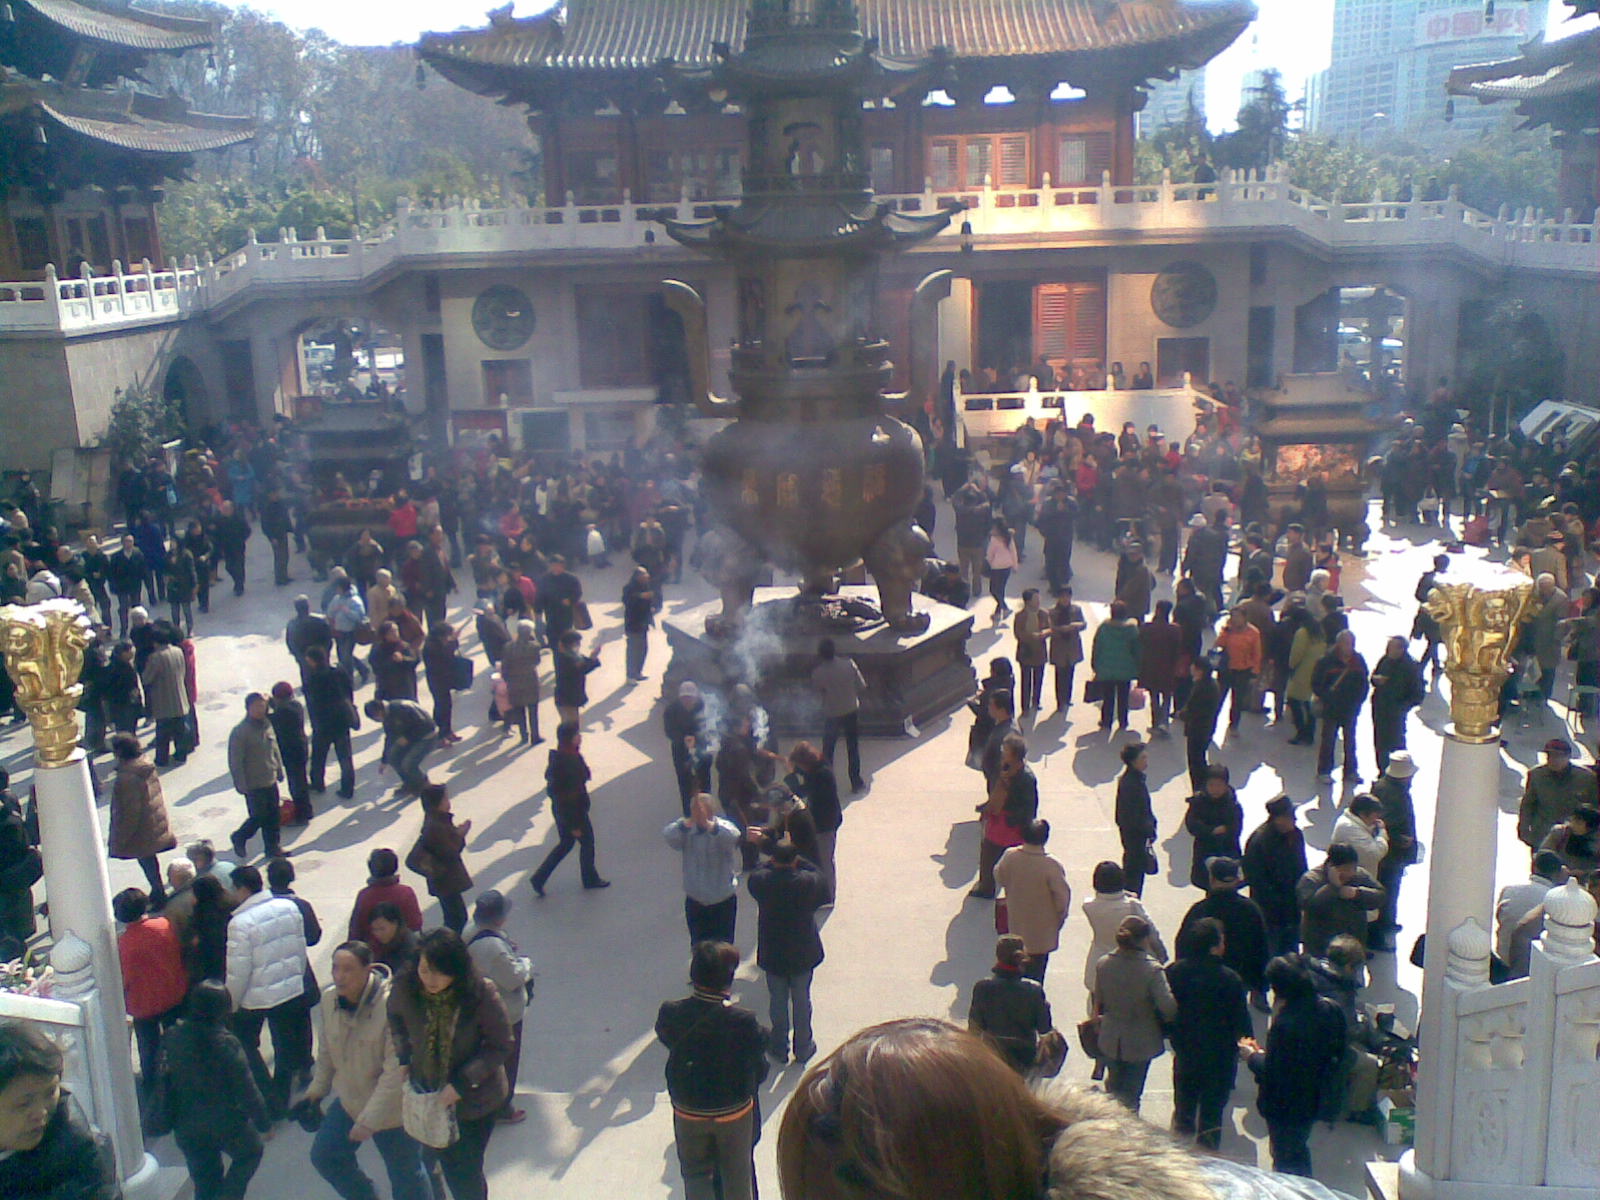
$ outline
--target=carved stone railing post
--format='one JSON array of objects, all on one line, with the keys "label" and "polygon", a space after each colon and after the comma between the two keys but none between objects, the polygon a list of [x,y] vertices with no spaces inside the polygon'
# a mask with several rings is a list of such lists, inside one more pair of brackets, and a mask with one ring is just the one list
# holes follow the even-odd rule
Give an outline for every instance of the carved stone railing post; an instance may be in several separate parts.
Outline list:
[{"label": "carved stone railing post", "polygon": [[127,1200],[141,1200],[155,1184],[156,1162],[144,1151],[112,912],[104,846],[86,762],[77,742],[76,706],[83,690],[78,680],[93,627],[77,601],[60,599],[32,605],[0,607],[0,648],[18,700],[32,723],[35,749],[33,784],[37,796],[44,870],[56,969],[66,975],[65,987],[87,996],[85,1029],[91,1051],[94,1109],[99,1123],[113,1142]]},{"label": "carved stone railing post", "polygon": [[1435,588],[1425,603],[1444,633],[1452,717],[1440,764],[1439,795],[1434,825],[1426,928],[1451,934],[1429,939],[1426,950],[1419,1036],[1416,1146],[1401,1183],[1403,1194],[1430,1195],[1433,1181],[1451,1179],[1459,1037],[1455,1028],[1456,998],[1479,973],[1469,962],[1479,948],[1478,937],[1492,923],[1500,761],[1497,728],[1499,690],[1510,673],[1518,633],[1533,611],[1533,589],[1530,583],[1489,591],[1465,583],[1447,583]]}]

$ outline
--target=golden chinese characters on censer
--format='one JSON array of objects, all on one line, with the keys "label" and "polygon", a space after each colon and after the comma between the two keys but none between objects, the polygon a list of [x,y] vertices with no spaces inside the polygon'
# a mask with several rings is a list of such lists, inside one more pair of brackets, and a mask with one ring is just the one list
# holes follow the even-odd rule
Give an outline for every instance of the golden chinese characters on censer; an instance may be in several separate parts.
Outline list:
[{"label": "golden chinese characters on censer", "polygon": [[1521,626],[1532,617],[1537,604],[1532,583],[1489,591],[1464,582],[1437,585],[1425,601],[1428,612],[1441,624],[1447,653],[1446,673],[1451,683],[1451,712],[1456,736],[1465,741],[1482,743],[1496,739],[1502,687],[1515,669],[1514,658]]},{"label": "golden chinese characters on censer", "polygon": [[32,605],[11,605],[0,608],[0,646],[7,670],[15,686],[17,699],[32,724],[39,767],[65,766],[76,752],[79,734],[76,710],[83,691],[79,681],[85,650],[92,639],[92,626],[81,605],[69,599],[55,599]]}]

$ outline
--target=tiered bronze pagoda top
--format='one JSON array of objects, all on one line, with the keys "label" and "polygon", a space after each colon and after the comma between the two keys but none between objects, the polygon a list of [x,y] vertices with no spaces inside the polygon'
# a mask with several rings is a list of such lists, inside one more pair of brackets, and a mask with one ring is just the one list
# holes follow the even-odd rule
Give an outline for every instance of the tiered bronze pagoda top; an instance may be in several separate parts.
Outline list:
[{"label": "tiered bronze pagoda top", "polygon": [[[858,0],[860,29],[886,59],[918,61],[943,51],[952,67],[947,87],[985,88],[1036,74],[1051,87],[1065,77],[1075,83],[1098,73],[1133,80],[1170,76],[1178,69],[1201,66],[1237,38],[1256,13],[1248,0],[886,0]],[[560,11],[530,18],[514,19],[509,6],[492,14],[489,28],[425,35],[418,47],[420,56],[449,80],[477,93],[542,108],[636,99],[636,86],[666,59],[684,67],[709,67],[715,62],[714,45],[748,45],[747,0],[570,0]],[[790,11],[811,11],[811,0],[793,0]]]},{"label": "tiered bronze pagoda top", "polygon": [[210,21],[149,12],[122,0],[11,0],[0,9],[0,177],[38,187],[150,186],[183,173],[193,153],[239,144],[254,136],[250,118],[191,112],[180,97],[158,96],[114,84],[138,74],[153,53],[179,54],[213,44],[215,31]]}]

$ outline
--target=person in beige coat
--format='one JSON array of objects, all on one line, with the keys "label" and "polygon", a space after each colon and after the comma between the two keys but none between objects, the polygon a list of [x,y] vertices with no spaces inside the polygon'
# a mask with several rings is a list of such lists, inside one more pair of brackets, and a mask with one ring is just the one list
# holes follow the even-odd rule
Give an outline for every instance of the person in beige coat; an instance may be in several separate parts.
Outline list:
[{"label": "person in beige coat", "polygon": [[1143,917],[1129,916],[1123,920],[1116,933],[1117,949],[1103,957],[1098,964],[1093,997],[1100,1018],[1099,1047],[1107,1062],[1106,1091],[1137,1114],[1151,1062],[1164,1052],[1164,1023],[1174,1020],[1178,1008],[1161,966],[1149,949],[1154,927]]},{"label": "person in beige coat", "polygon": [[108,837],[108,855],[113,858],[137,860],[150,885],[150,895],[157,908],[165,903],[167,894],[162,878],[158,855],[176,848],[176,840],[170,828],[161,781],[155,767],[142,754],[138,738],[129,733],[116,733],[110,741],[115,762]]},{"label": "person in beige coat", "polygon": [[1045,851],[1050,832],[1049,821],[1035,818],[1023,831],[1023,844],[1006,849],[995,869],[995,878],[1004,895],[1010,932],[1022,938],[1027,959],[1022,968],[1022,975],[1042,983],[1050,954],[1059,947],[1060,933],[1070,906],[1071,894],[1061,862]]},{"label": "person in beige coat", "polygon": [[331,1094],[335,1102],[328,1106],[310,1152],[311,1164],[339,1195],[376,1195],[374,1187],[356,1160],[360,1144],[371,1140],[383,1160],[395,1200],[429,1200],[433,1192],[421,1161],[419,1145],[401,1128],[403,1076],[387,1018],[391,980],[387,967],[373,963],[371,950],[364,942],[343,943],[334,953],[331,984],[320,1000],[322,1039],[312,1083],[301,1104],[318,1105]]}]

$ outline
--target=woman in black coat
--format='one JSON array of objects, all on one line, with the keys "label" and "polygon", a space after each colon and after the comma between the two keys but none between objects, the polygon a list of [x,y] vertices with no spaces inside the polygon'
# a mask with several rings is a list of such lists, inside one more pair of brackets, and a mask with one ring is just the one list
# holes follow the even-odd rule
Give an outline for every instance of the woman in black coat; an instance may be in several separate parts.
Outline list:
[{"label": "woman in black coat", "polygon": [[121,1196],[114,1157],[108,1139],[90,1126],[76,1100],[61,1084],[64,1065],[62,1053],[37,1027],[23,1020],[0,1025],[0,1159],[0,1195],[10,1200],[117,1200]]},{"label": "woman in black coat", "polygon": [[251,1072],[242,1046],[230,1027],[231,999],[224,984],[209,980],[196,984],[187,1001],[187,1017],[163,1037],[163,1054],[174,1136],[193,1180],[195,1200],[242,1200],[264,1154],[261,1134],[271,1127],[266,1105]]},{"label": "woman in black coat", "polygon": [[1141,897],[1144,879],[1150,872],[1152,853],[1151,847],[1157,835],[1157,824],[1147,780],[1148,760],[1147,749],[1143,743],[1134,742],[1123,747],[1120,756],[1125,768],[1118,781],[1115,805],[1115,818],[1123,849],[1123,865],[1126,891]]},{"label": "woman in black coat", "polygon": [[227,940],[230,911],[222,883],[215,876],[205,875],[196,879],[192,887],[195,903],[182,953],[191,983],[197,984],[205,980],[225,981]]},{"label": "woman in black coat", "polygon": [[978,981],[974,987],[968,1019],[968,1029],[989,1039],[1016,1070],[1024,1074],[1035,1064],[1039,1037],[1053,1027],[1051,1010],[1042,985],[1022,974],[1026,955],[1022,937],[1007,934],[997,939],[996,962],[990,978]]},{"label": "woman in black coat", "polygon": [[1243,810],[1231,785],[1228,768],[1220,765],[1209,766],[1204,787],[1189,798],[1185,826],[1193,838],[1190,883],[1203,890],[1208,888],[1209,878],[1206,863],[1209,858],[1220,856],[1237,859],[1241,856],[1240,841],[1242,832]]}]

